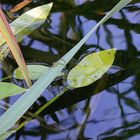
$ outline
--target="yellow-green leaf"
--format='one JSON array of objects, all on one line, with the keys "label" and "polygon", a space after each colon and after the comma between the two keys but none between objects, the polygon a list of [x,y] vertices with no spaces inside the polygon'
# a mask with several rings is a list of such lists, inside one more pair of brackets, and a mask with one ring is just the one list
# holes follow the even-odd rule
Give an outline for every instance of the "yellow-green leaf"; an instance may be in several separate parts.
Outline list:
[{"label": "yellow-green leaf", "polygon": [[[16,34],[16,38],[19,43],[23,38],[24,34],[25,35],[31,34],[30,33],[41,25],[43,24],[47,17],[49,13],[52,6],[52,3],[48,4],[46,4],[32,9],[28,11],[23,14],[18,18],[11,23],[10,25],[14,34],[15,36]],[[8,55],[9,51],[10,51],[8,47],[5,43],[5,41],[0,34],[0,62]]]},{"label": "yellow-green leaf", "polygon": [[110,50],[106,50],[98,52],[93,53],[89,55],[82,59],[80,63],[71,70],[68,75],[67,80],[70,87],[74,88],[83,87],[88,85],[94,82],[98,79],[112,66],[114,59],[116,51],[116,49],[108,49]]},{"label": "yellow-green leaf", "polygon": [[19,94],[24,92],[28,90],[29,89],[25,89],[16,85],[12,83],[2,82],[0,82],[0,99],[6,98],[7,97]]},{"label": "yellow-green leaf", "polygon": [[[29,72],[30,76],[30,77],[32,80],[36,80],[40,78],[47,70],[48,72],[49,67],[41,65],[27,65],[27,68]],[[15,70],[13,76],[17,79],[22,79],[20,80],[24,79],[24,78],[21,71],[19,67],[16,69]]]},{"label": "yellow-green leaf", "polygon": [[[41,65],[27,65],[27,68],[29,72],[31,80],[36,80],[40,78],[44,73],[48,71],[50,67],[45,66]],[[14,70],[13,76],[17,79],[23,80],[24,78],[21,71],[19,67],[18,68]],[[62,76],[64,74],[62,71],[59,76],[58,74],[58,77]]]}]

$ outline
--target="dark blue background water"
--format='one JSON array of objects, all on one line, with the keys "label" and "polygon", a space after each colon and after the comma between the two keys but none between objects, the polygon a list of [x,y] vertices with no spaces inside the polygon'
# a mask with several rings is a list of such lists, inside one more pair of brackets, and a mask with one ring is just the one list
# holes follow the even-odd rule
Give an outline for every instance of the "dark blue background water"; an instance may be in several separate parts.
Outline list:
[{"label": "dark blue background water", "polygon": [[[11,136],[8,140],[29,140],[33,139],[38,140],[77,140],[75,139],[84,140],[88,139],[97,140],[140,140],[140,86],[140,37],[140,2],[135,1],[130,4],[117,13],[94,33],[75,56],[67,67],[66,71],[70,70],[84,56],[94,51],[112,48],[116,48],[117,52],[114,64],[110,70],[98,81],[86,87],[69,91],[63,96],[41,113],[38,118],[28,123],[25,127],[15,134]],[[50,14],[49,19],[43,26],[24,39],[20,45],[27,63],[41,63],[49,66],[60,58],[78,42],[92,27],[96,25],[99,20],[112,8],[117,4],[118,0],[111,1],[109,0],[96,0],[92,1],[82,0],[59,0],[54,1],[54,5]],[[65,83],[65,79],[56,79],[50,86],[38,101],[32,106],[32,111],[36,110],[54,96],[60,92]],[[49,1],[36,0],[18,12],[17,15],[19,15],[29,8],[29,9],[46,3]],[[9,15],[7,10],[20,1],[1,1],[3,9]],[[2,67],[11,66],[10,74],[16,66],[14,60],[10,57],[8,57]],[[18,98],[16,97],[3,101],[11,104]],[[1,71],[1,77],[7,76],[7,71]]]}]

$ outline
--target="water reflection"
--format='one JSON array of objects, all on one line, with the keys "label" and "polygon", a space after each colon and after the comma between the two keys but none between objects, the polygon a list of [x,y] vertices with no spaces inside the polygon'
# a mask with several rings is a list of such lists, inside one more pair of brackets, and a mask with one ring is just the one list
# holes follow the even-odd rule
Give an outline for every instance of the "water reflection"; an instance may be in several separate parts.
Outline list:
[{"label": "water reflection", "polygon": [[[69,64],[67,70],[71,69],[81,58],[82,56],[95,51],[111,48],[117,48],[117,52],[114,67],[99,80],[96,82],[86,87],[68,91],[65,95],[61,97],[54,103],[45,109],[38,118],[30,122],[23,128],[20,131],[8,138],[10,140],[14,139],[19,140],[25,139],[48,140],[73,140],[77,139],[82,140],[90,139],[95,140],[112,140],[119,139],[136,140],[140,139],[140,116],[139,118],[140,104],[139,98],[140,96],[139,75],[140,71],[139,48],[139,27],[140,29],[139,20],[139,2],[135,1],[126,7],[118,13],[116,14],[94,33],[92,37],[87,42],[80,50]],[[56,61],[78,42],[117,2],[106,0],[107,1],[96,0],[92,1],[82,0],[75,4],[73,0],[59,0],[54,2],[54,6],[52,10],[50,26],[47,25],[47,23],[33,33],[20,44],[21,47],[27,62],[37,62],[49,65]],[[66,80],[64,79],[58,79],[52,83],[52,84],[33,106],[30,111],[34,112],[54,96],[59,93],[65,84]],[[11,65],[10,73],[16,67],[15,63],[11,57],[7,58],[8,62],[3,67]],[[47,2],[44,0],[36,0],[28,6],[30,8]],[[4,1],[0,3],[6,3],[4,8],[10,6],[12,1],[8,2]],[[9,99],[6,99],[5,102],[10,103],[13,98]],[[18,13],[25,11],[25,8]],[[2,76],[8,75],[7,74],[3,74]],[[14,0],[13,5],[16,3]]]}]

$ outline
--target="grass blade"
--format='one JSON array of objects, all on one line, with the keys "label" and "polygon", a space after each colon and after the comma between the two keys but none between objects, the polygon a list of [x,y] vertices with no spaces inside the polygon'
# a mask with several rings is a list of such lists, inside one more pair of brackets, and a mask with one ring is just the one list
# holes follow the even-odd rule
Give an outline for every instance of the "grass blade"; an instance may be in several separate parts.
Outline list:
[{"label": "grass blade", "polygon": [[100,26],[111,17],[112,17],[113,14],[117,12],[122,8],[132,1],[133,0],[121,0],[111,11],[94,26],[82,40],[79,40],[81,41],[69,51],[69,54],[64,55],[62,59],[64,60],[67,59],[67,61],[71,61],[70,60],[81,47],[87,40],[98,27]]},{"label": "grass blade", "polygon": [[37,99],[48,86],[61,71],[70,60],[76,53],[90,36],[94,31],[108,19],[116,12],[120,10],[123,7],[128,4],[131,0],[122,0],[103,18],[83,39],[80,42],[66,54],[59,60],[57,65],[50,68],[48,72],[43,75],[33,86],[12,105],[0,118],[0,134],[2,134],[12,127],[16,122],[29,108]]},{"label": "grass blade", "polygon": [[14,36],[10,27],[1,9],[0,10],[0,30],[2,35],[11,51],[15,59],[21,70],[26,82],[29,88],[31,86],[31,82],[28,70],[27,69],[24,58],[20,49],[16,41],[15,36]]}]

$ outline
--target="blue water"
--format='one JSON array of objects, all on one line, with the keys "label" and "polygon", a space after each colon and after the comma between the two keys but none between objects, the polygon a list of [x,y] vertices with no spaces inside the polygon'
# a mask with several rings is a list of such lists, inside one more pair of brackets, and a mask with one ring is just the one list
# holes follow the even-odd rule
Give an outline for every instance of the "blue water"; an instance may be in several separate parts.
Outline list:
[{"label": "blue water", "polygon": [[[74,58],[66,70],[67,71],[74,65],[84,56],[94,51],[113,48],[117,48],[117,53],[114,64],[104,77],[97,81],[98,82],[87,87],[85,91],[83,88],[71,91],[69,91],[67,95],[61,98],[57,103],[53,105],[41,114],[39,119],[36,119],[30,122],[20,131],[8,138],[8,140],[15,140],[15,136],[22,135],[16,139],[23,140],[45,140],[84,140],[88,139],[95,140],[140,140],[140,103],[139,96],[140,98],[139,86],[140,78],[138,69],[140,68],[139,61],[140,49],[139,21],[140,17],[139,10],[139,3],[135,3],[135,5],[130,5],[114,15],[111,19],[98,29],[89,39]],[[55,3],[50,16],[51,21],[50,23],[50,27],[43,26],[46,31],[45,38],[41,38],[41,33],[35,34],[34,33],[24,39],[22,43],[20,43],[22,49],[26,60],[29,63],[35,62],[42,63],[46,65],[50,65],[61,57],[85,35],[86,35],[91,28],[102,18],[102,14],[106,13],[116,3],[110,2],[110,7],[107,1],[93,1],[89,4],[86,9],[79,8],[79,6],[88,4],[87,0],[77,0],[76,8],[71,8],[69,4]],[[42,96],[42,99],[35,104],[42,104],[53,97],[61,91],[60,86],[64,87],[65,79],[61,80],[56,80],[46,91]],[[13,97],[8,100],[4,101],[11,104],[19,97]],[[97,9],[91,9],[90,4],[98,5]],[[7,1],[4,6],[4,8],[10,7]],[[98,94],[91,97],[92,93],[100,93]],[[35,1],[36,5],[40,5],[38,1]],[[28,51],[34,51],[34,55]],[[3,77],[3,71],[1,71],[1,77]],[[47,1],[42,1],[43,5]],[[29,4],[32,8],[33,3]],[[40,124],[40,119],[41,119],[43,123]],[[104,7],[100,7],[100,5],[104,5]],[[108,79],[105,78],[109,75]],[[3,110],[1,110],[2,114]]]}]

